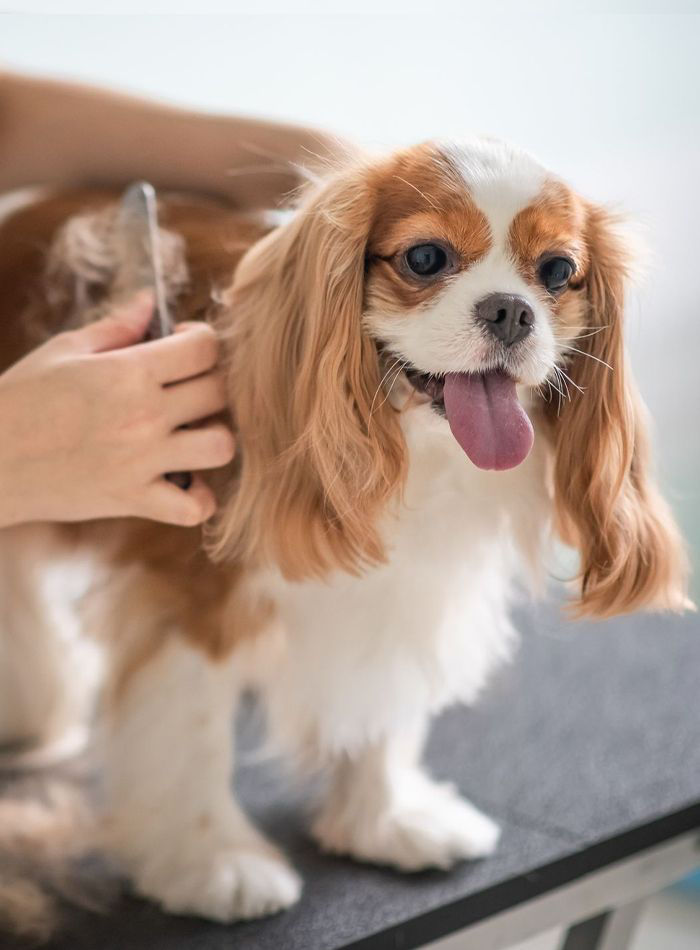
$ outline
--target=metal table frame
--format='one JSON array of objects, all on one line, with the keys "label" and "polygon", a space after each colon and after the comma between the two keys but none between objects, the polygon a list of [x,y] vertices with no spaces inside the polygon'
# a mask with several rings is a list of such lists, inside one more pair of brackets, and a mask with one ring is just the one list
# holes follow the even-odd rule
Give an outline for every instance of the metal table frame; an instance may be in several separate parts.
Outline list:
[{"label": "metal table frame", "polygon": [[680,879],[700,865],[700,831],[691,831],[629,857],[483,920],[445,938],[425,945],[430,950],[504,950],[515,943],[557,927],[568,928],[562,938],[559,950],[624,950],[629,947],[647,898]]}]

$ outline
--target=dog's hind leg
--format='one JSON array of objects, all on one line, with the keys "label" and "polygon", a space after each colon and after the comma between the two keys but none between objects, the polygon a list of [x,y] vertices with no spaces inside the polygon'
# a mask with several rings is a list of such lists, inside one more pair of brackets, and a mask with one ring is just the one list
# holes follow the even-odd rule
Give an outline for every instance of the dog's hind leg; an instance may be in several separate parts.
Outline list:
[{"label": "dog's hind leg", "polygon": [[89,715],[99,675],[99,654],[96,646],[82,636],[74,604],[89,582],[89,567],[85,562],[65,558],[66,552],[53,527],[46,525],[30,525],[0,531],[0,765],[19,767],[43,766],[64,758],[80,750],[87,736]]},{"label": "dog's hind leg", "polygon": [[[294,904],[300,893],[300,879],[277,850],[252,825],[233,798],[231,787],[233,760],[233,710],[236,687],[231,659],[214,660],[170,629],[152,651],[107,691],[105,714],[106,764],[109,849],[129,876],[137,892],[158,902],[167,911],[201,916],[225,922],[272,913]],[[140,639],[149,636],[140,619]]]}]

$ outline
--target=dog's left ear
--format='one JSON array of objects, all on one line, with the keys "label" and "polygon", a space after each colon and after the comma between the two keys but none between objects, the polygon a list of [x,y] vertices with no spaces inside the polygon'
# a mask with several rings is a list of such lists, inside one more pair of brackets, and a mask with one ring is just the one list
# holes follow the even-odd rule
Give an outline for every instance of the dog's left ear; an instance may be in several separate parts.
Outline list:
[{"label": "dog's left ear", "polygon": [[601,207],[587,205],[586,244],[589,261],[584,280],[588,306],[583,323],[588,332],[573,341],[580,352],[574,354],[567,371],[578,388],[560,412],[552,402],[546,405],[554,447],[554,494],[556,518],[562,539],[580,553],[580,596],[573,608],[577,614],[604,617],[644,608],[681,610],[690,605],[686,596],[688,566],[683,542],[670,510],[655,485],[650,469],[646,411],[626,360],[623,339],[623,290],[629,270],[629,258],[617,221]]}]

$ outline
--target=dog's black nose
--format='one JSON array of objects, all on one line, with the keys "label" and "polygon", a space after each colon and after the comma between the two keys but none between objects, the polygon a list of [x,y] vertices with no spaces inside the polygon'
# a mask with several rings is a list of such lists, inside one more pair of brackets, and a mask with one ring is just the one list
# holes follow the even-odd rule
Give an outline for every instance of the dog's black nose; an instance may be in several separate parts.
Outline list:
[{"label": "dog's black nose", "polygon": [[495,293],[489,295],[478,302],[475,307],[476,317],[490,332],[506,346],[510,346],[524,339],[530,332],[535,320],[532,308],[523,297],[511,294]]}]

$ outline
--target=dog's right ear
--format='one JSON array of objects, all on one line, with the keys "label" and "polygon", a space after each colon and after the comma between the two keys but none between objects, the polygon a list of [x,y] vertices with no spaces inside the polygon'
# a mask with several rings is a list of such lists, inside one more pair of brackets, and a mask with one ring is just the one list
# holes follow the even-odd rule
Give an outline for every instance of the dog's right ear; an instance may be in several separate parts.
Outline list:
[{"label": "dog's right ear", "polygon": [[351,572],[385,557],[377,525],[386,502],[401,486],[405,468],[405,445],[395,410],[384,399],[376,398],[382,384],[377,348],[362,326],[366,247],[373,218],[374,197],[366,170],[360,166],[338,174],[310,196],[289,222],[263,239],[243,258],[226,299],[224,338],[229,354],[228,385],[234,411],[240,452],[240,475],[213,531],[211,551],[216,558],[232,556],[277,564],[289,578],[319,576],[337,567]]}]

